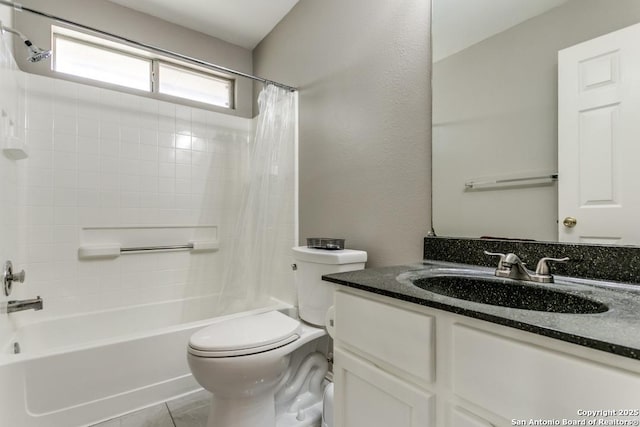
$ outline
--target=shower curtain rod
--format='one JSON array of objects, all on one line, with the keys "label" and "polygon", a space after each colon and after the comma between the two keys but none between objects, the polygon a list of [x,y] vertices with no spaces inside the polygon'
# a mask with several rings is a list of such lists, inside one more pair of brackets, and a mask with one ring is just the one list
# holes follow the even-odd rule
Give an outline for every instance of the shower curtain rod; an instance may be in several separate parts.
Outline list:
[{"label": "shower curtain rod", "polygon": [[149,50],[178,59],[221,72],[243,77],[267,84],[271,84],[293,92],[297,91],[297,88],[232,69],[214,64],[158,47],[139,42],[85,25],[33,9],[18,3],[4,0],[0,0],[0,5],[12,7],[16,10],[22,12],[28,12],[62,23],[86,30],[113,38],[134,46]]}]

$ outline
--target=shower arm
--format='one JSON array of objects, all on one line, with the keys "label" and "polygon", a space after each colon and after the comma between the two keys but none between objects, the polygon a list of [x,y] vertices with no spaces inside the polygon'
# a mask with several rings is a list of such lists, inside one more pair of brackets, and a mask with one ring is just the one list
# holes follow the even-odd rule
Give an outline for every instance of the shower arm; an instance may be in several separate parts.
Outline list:
[{"label": "shower arm", "polygon": [[28,40],[24,34],[19,31],[9,27],[3,25],[1,21],[0,22],[0,30],[3,32],[8,32],[18,36],[19,37],[24,41]]},{"label": "shower arm", "polygon": [[211,63],[165,49],[144,43],[135,41],[109,32],[104,31],[82,24],[30,8],[19,3],[4,0],[0,0],[0,5],[11,7],[20,12],[27,12],[59,22],[68,25],[115,39],[136,47],[155,52],[176,59],[184,61],[217,71],[233,75],[247,78],[267,84],[271,84],[289,91],[293,92],[297,91],[297,88],[232,69]]}]

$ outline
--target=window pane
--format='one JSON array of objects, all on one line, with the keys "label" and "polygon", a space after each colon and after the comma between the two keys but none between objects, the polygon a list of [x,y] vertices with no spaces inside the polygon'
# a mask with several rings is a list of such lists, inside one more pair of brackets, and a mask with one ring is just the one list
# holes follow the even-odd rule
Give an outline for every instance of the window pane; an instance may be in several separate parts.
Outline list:
[{"label": "window pane", "polygon": [[55,37],[55,71],[136,89],[143,90],[149,92],[151,88],[150,76],[151,70],[151,61],[135,57],[79,42],[60,37]]},{"label": "window pane", "polygon": [[159,92],[165,94],[210,104],[229,108],[231,107],[230,92],[231,81],[219,78],[206,74],[175,67],[160,62],[159,67]]}]

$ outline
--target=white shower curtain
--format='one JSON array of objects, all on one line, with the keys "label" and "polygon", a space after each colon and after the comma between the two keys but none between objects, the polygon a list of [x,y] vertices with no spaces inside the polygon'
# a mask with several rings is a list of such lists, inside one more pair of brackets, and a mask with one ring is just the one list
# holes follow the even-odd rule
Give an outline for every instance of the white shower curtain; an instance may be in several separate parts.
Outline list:
[{"label": "white shower curtain", "polygon": [[283,269],[289,268],[290,250],[295,243],[295,179],[296,101],[294,93],[269,84],[265,86],[258,98],[259,111],[254,136],[251,140],[239,209],[225,263],[223,289],[220,295],[226,310],[241,309],[262,305],[269,299],[274,281],[281,280]]}]

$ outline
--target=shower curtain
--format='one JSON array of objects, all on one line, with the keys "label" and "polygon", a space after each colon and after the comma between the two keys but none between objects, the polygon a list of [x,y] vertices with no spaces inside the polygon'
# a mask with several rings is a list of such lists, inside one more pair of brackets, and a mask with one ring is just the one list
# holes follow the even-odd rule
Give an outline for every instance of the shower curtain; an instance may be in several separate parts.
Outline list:
[{"label": "shower curtain", "polygon": [[259,112],[254,134],[251,139],[239,207],[225,263],[223,289],[220,295],[226,311],[236,309],[245,309],[265,304],[270,297],[274,281],[282,280],[283,271],[290,271],[290,252],[296,238],[295,201],[295,180],[296,94],[268,83],[258,97]]}]

